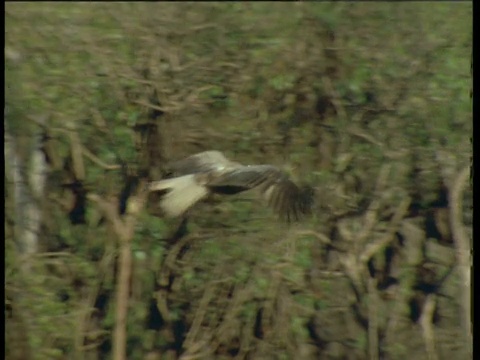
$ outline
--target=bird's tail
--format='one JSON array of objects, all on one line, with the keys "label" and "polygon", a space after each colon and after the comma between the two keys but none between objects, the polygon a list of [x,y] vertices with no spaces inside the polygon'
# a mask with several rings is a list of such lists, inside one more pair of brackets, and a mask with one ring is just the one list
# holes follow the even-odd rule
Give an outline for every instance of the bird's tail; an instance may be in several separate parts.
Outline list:
[{"label": "bird's tail", "polygon": [[179,216],[208,194],[208,190],[203,186],[199,185],[195,180],[195,176],[191,174],[192,175],[187,175],[153,182],[149,184],[149,191],[154,192],[158,191],[164,193],[161,197],[160,206],[167,217],[173,217]]}]

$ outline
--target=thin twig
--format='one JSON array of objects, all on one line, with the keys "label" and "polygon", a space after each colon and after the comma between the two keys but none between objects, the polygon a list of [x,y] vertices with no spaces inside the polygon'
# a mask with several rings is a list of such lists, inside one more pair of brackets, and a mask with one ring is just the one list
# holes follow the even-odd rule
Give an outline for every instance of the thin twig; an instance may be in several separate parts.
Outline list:
[{"label": "thin twig", "polygon": [[108,164],[104,162],[96,156],[89,150],[86,147],[82,146],[82,152],[86,157],[99,166],[106,170],[116,170],[121,168],[121,166],[119,165],[114,165]]}]

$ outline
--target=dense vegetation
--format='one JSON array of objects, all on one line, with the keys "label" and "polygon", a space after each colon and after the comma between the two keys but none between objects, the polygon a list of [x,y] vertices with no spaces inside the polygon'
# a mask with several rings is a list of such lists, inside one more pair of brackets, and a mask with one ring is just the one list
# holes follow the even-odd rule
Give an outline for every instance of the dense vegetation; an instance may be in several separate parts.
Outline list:
[{"label": "dense vegetation", "polygon": [[[470,306],[471,184],[469,177],[472,123],[471,100],[472,11],[470,3],[128,3],[7,3],[5,42],[5,273],[6,359],[123,359],[173,359],[467,359],[471,350]],[[210,199],[193,209],[187,225],[156,216],[155,202],[144,198],[140,189],[145,180],[160,178],[165,162],[207,149],[216,149],[243,163],[270,163],[284,168],[298,182],[316,187],[314,216],[293,225],[280,224],[270,210],[250,194]]]}]

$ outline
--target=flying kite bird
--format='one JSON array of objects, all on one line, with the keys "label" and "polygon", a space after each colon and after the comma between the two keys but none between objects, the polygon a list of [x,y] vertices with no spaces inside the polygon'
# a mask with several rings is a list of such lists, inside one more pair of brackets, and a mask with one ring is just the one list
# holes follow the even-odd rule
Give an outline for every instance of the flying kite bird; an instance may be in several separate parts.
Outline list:
[{"label": "flying kite bird", "polygon": [[253,189],[258,189],[266,201],[282,219],[288,222],[299,219],[303,215],[310,213],[313,201],[313,189],[309,187],[298,187],[285,172],[272,165],[244,165],[228,160],[220,151],[206,151],[188,157],[167,166],[171,176],[165,179],[151,182],[148,186],[148,190],[158,195],[160,208],[166,217],[177,217],[182,215],[198,202],[211,194],[219,194],[230,195]]}]

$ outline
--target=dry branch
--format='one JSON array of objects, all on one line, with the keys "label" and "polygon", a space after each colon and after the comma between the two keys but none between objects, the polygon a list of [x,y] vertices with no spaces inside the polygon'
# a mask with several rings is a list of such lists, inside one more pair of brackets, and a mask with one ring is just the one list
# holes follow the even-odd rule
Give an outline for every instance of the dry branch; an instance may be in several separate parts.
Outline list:
[{"label": "dry branch", "polygon": [[116,296],[115,325],[113,344],[113,359],[118,360],[126,359],[126,347],[127,337],[126,324],[128,309],[128,301],[130,289],[130,282],[132,261],[131,248],[130,242],[125,241],[121,243],[120,248],[119,267],[119,271],[117,283]]},{"label": "dry branch", "polygon": [[[461,284],[461,299],[463,310],[462,321],[464,329],[464,335],[469,355],[471,355],[472,351],[471,296],[471,249],[470,240],[465,230],[462,218],[463,201],[462,197],[470,172],[470,165],[465,166],[455,177],[455,158],[453,154],[438,150],[435,153],[437,163],[439,164],[444,184],[448,187],[449,205],[449,218],[456,250],[456,255],[462,281]],[[438,139],[433,141],[438,143]]]},{"label": "dry branch", "polygon": [[[128,302],[130,290],[130,282],[132,262],[131,246],[131,242],[133,238],[137,217],[145,205],[147,194],[145,190],[145,185],[142,181],[139,186],[136,194],[130,197],[126,215],[122,217],[117,210],[116,202],[112,201],[108,201],[95,194],[89,194],[88,198],[96,203],[104,213],[105,216],[110,223],[119,241],[119,273],[117,278],[116,295],[115,327],[113,338],[113,360],[120,360],[126,359],[126,346],[127,340],[126,325],[126,321],[128,310]],[[131,202],[136,206],[130,206]]]},{"label": "dry branch", "polygon": [[[8,172],[12,180],[15,220],[15,232],[16,254],[19,258],[21,265],[21,275],[26,284],[29,284],[28,280],[31,276],[31,269],[32,257],[38,253],[39,247],[39,236],[43,217],[41,203],[44,197],[47,174],[47,165],[45,157],[41,149],[42,141],[40,135],[36,134],[33,147],[30,153],[31,159],[30,165],[21,155],[18,142],[8,125],[6,118],[8,112],[4,107],[4,141],[5,163],[9,167]],[[25,306],[22,307],[23,299],[32,296],[32,290],[27,286],[27,290],[18,291],[14,297],[16,302],[20,304],[14,314],[16,323],[21,327],[18,331],[21,336],[23,349],[18,351],[24,356],[32,350],[27,339],[35,332],[30,321],[23,321],[34,316],[32,310]],[[46,117],[38,118],[40,125],[45,125]]]},{"label": "dry branch", "polygon": [[85,179],[85,168],[83,159],[82,154],[82,147],[80,138],[77,131],[72,131],[68,134],[70,134],[70,141],[72,161],[74,173],[76,179],[81,180]]},{"label": "dry branch", "polygon": [[434,332],[432,324],[435,307],[435,295],[432,294],[427,296],[423,308],[422,315],[419,321],[422,328],[426,349],[428,356],[428,360],[437,360],[438,358],[435,349],[435,341]]},{"label": "dry branch", "polygon": [[195,352],[194,348],[196,348],[195,344],[202,340],[196,338],[199,337],[201,326],[206,314],[208,306],[215,293],[217,285],[213,282],[210,282],[206,287],[203,295],[201,299],[190,329],[182,346],[186,349],[187,353]]},{"label": "dry branch", "polygon": [[82,146],[82,153],[89,159],[97,165],[101,167],[106,170],[116,170],[121,168],[121,166],[119,165],[111,165],[104,162],[96,156],[86,148]]},{"label": "dry branch", "polygon": [[462,195],[467,182],[468,177],[470,173],[470,166],[465,166],[455,179],[449,192],[450,214],[450,222],[456,249],[457,260],[459,265],[460,273],[462,280],[462,290],[463,319],[465,335],[469,352],[471,352],[472,336],[471,311],[471,251],[470,240],[465,230],[462,219]]},{"label": "dry branch", "polygon": [[166,113],[171,112],[178,111],[182,109],[183,107],[182,105],[178,105],[177,103],[177,106],[169,107],[160,106],[143,101],[139,100],[135,100],[134,103],[139,105],[144,106],[150,109],[161,111]]},{"label": "dry branch", "polygon": [[316,239],[325,244],[331,244],[331,240],[325,235],[321,233],[311,230],[299,230],[295,232],[294,235],[299,236],[314,236]]},{"label": "dry branch", "polygon": [[367,245],[365,249],[360,256],[360,261],[365,264],[373,255],[382,249],[390,243],[394,239],[394,235],[398,228],[410,205],[411,199],[407,196],[399,205],[391,221],[387,232],[382,238],[375,242]]},{"label": "dry branch", "polygon": [[95,301],[101,288],[101,285],[104,277],[107,270],[111,265],[114,254],[113,252],[106,252],[99,264],[98,269],[99,274],[97,283],[93,288],[89,289],[89,293],[86,297],[86,299],[83,303],[83,310],[79,312],[78,317],[78,322],[75,331],[75,345],[76,351],[85,351],[84,342],[85,337],[87,333],[86,331],[90,317],[92,313],[91,309],[94,309]]},{"label": "dry branch", "polygon": [[379,330],[378,317],[378,312],[379,300],[377,291],[376,286],[377,280],[374,278],[368,278],[368,310],[369,314],[368,329],[369,358],[371,360],[379,360],[378,335]]},{"label": "dry branch", "polygon": [[[34,146],[30,155],[32,159],[28,172],[22,171],[27,167],[27,163],[20,155],[17,142],[9,130],[9,127],[4,116],[4,141],[5,161],[9,169],[8,173],[12,180],[15,205],[15,209],[16,239],[20,256],[25,256],[27,259],[38,251],[38,236],[42,218],[40,202],[44,194],[45,185],[46,181],[47,167],[46,161],[41,149],[40,139],[36,139]],[[46,118],[43,117],[38,120],[40,125],[45,125]],[[29,261],[25,261],[25,270],[28,270],[29,265]]]}]

